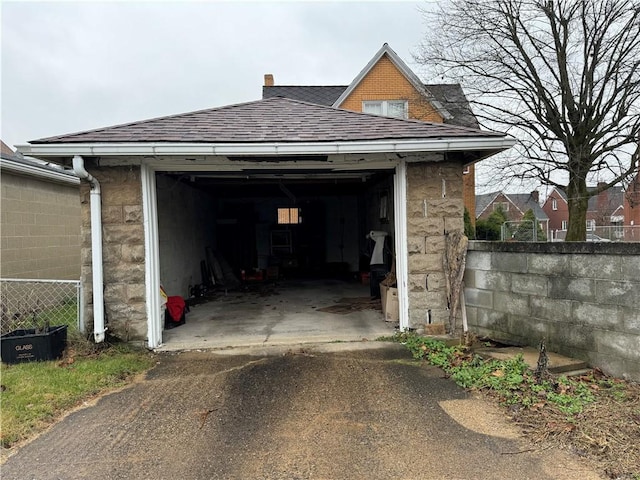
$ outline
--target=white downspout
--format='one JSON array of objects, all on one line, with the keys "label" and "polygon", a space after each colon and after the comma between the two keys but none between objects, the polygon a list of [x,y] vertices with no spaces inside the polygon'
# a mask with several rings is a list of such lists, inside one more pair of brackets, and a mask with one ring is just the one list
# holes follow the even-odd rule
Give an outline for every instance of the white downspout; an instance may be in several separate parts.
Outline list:
[{"label": "white downspout", "polygon": [[84,160],[82,156],[77,155],[73,157],[73,170],[78,177],[90,183],[91,242],[92,258],[93,302],[94,332],[94,340],[97,344],[103,342],[105,338],[105,333],[103,285],[103,262],[102,239],[101,200],[101,194],[100,185],[96,178],[89,174],[84,167]]},{"label": "white downspout", "polygon": [[[400,160],[396,167],[394,178],[394,207],[395,229],[396,263],[396,272],[398,292],[399,308],[399,329],[403,332],[409,328],[409,307],[408,284],[408,257],[407,236],[408,232],[407,225],[407,166],[405,160]],[[426,215],[426,203],[425,205],[425,217]]]}]

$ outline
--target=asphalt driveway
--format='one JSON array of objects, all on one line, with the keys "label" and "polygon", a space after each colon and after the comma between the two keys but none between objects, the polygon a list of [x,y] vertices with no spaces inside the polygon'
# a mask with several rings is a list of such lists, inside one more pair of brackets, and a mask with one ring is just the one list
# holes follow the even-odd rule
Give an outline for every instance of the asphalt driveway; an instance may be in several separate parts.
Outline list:
[{"label": "asphalt driveway", "polygon": [[165,353],[158,356],[158,364],[143,380],[123,390],[104,397],[94,405],[76,411],[9,458],[0,471],[2,479],[377,479],[601,479],[577,458],[558,451],[536,449],[519,437],[504,415],[492,405],[471,396],[443,377],[438,369],[411,363],[405,350],[397,345],[347,352],[344,345],[336,344],[324,348],[343,351],[326,352],[308,347],[264,355],[215,354],[210,352]]}]

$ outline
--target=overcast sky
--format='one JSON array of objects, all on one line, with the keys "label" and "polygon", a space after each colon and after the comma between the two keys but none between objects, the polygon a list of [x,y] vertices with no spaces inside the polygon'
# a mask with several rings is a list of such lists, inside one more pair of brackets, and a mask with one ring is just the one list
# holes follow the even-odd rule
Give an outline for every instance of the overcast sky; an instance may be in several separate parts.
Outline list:
[{"label": "overcast sky", "polygon": [[265,73],[273,73],[276,84],[346,85],[355,77],[385,41],[420,75],[420,68],[411,60],[426,28],[418,8],[427,8],[427,3],[413,1],[373,2],[121,2],[27,2],[1,0],[2,52],[2,139],[9,145],[19,145],[38,138],[259,99]]}]

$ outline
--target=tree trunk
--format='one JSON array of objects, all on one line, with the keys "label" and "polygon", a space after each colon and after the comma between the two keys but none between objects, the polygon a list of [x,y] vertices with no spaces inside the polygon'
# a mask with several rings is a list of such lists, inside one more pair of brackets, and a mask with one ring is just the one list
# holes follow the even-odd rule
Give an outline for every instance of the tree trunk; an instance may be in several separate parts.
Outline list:
[{"label": "tree trunk", "polygon": [[572,175],[567,188],[568,204],[568,228],[565,241],[586,241],[586,215],[588,208],[588,193],[585,178],[576,175]]}]

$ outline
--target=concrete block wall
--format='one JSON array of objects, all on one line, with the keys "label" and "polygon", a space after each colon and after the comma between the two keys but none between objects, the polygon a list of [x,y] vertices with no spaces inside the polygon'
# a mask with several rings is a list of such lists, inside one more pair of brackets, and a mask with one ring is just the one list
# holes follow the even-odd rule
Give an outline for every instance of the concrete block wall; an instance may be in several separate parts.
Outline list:
[{"label": "concrete block wall", "polygon": [[[100,182],[102,194],[104,297],[106,321],[109,332],[125,340],[145,340],[147,336],[147,319],[145,297],[145,256],[140,167],[134,166],[101,168],[87,165],[87,170]],[[84,182],[81,186],[82,220],[82,278],[84,289],[85,319],[89,329],[93,329],[93,293],[92,286],[90,200],[89,185]]]},{"label": "concrete block wall", "polygon": [[80,199],[78,186],[44,181],[36,178],[13,174],[4,170],[1,177],[1,226],[0,231],[2,258],[0,265],[0,277],[7,278],[78,280],[80,276]]},{"label": "concrete block wall", "polygon": [[446,233],[464,229],[463,217],[462,171],[460,164],[451,162],[437,163],[409,163],[407,169],[407,232],[408,254],[409,324],[412,328],[420,328],[426,323],[448,323],[448,315],[443,260]]},{"label": "concrete block wall", "polygon": [[545,243],[541,244],[482,242],[470,242],[465,275],[465,292],[468,320],[471,329],[480,335],[515,344],[535,346],[544,338],[550,350],[587,361],[591,366],[598,367],[607,373],[640,381],[640,244],[604,243]]}]

